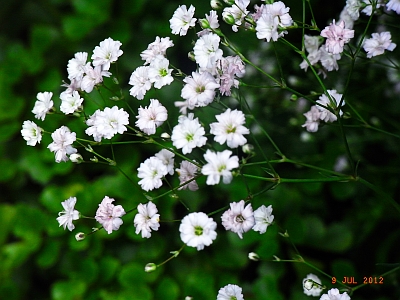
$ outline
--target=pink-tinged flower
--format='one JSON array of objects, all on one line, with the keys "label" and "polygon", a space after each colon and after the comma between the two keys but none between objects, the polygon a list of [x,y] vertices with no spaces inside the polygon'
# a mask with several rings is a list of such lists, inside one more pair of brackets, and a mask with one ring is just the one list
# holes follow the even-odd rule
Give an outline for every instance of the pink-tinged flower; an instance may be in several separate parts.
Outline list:
[{"label": "pink-tinged flower", "polygon": [[228,284],[220,289],[217,296],[217,300],[230,300],[234,299],[239,300],[244,300],[242,292],[242,288],[236,285],[232,284]]},{"label": "pink-tinged flower", "polygon": [[147,91],[150,90],[150,89],[152,85],[149,76],[149,67],[147,66],[143,66],[139,67],[132,73],[130,77],[129,84],[133,86],[130,90],[130,95],[137,98],[138,100],[142,100]]},{"label": "pink-tinged flower", "polygon": [[361,0],[363,6],[365,6],[362,10],[362,12],[369,16],[373,13],[373,2],[375,2],[375,8],[374,13],[382,6],[384,5],[383,0]]},{"label": "pink-tinged flower", "polygon": [[196,18],[193,18],[195,10],[195,8],[192,4],[187,10],[186,4],[178,7],[174,13],[172,18],[169,20],[171,29],[173,34],[178,34],[182,36],[186,35],[189,28],[195,26]]},{"label": "pink-tinged flower", "polygon": [[145,61],[144,65],[150,64],[154,58],[158,56],[159,55],[161,55],[165,57],[166,53],[166,50],[171,47],[174,46],[173,42],[171,41],[169,37],[163,38],[161,38],[157,36],[155,41],[149,44],[147,49],[143,51],[140,55],[143,61],[144,59]]},{"label": "pink-tinged flower", "polygon": [[396,44],[391,42],[391,36],[390,32],[383,32],[379,33],[372,33],[372,38],[368,39],[365,40],[363,46],[364,49],[367,53],[367,57],[370,58],[374,56],[380,55],[384,53],[385,50],[393,51],[396,47]]},{"label": "pink-tinged flower", "polygon": [[312,106],[310,111],[307,112],[303,114],[306,118],[307,119],[305,124],[302,125],[302,127],[306,127],[306,130],[309,132],[317,132],[318,130],[319,125],[320,121],[320,116],[321,114],[317,106]]},{"label": "pink-tinged flower", "polygon": [[240,78],[244,76],[245,72],[245,66],[243,62],[239,56],[229,56],[225,58],[224,57],[220,59],[217,63],[217,68],[220,86],[219,90],[220,90],[221,94],[229,96],[231,95],[231,87],[239,88],[239,82],[236,77]]},{"label": "pink-tinged flower", "polygon": [[37,100],[32,111],[35,115],[35,118],[40,119],[44,121],[46,114],[52,109],[54,104],[52,100],[51,100],[53,93],[51,92],[39,92],[37,95]]},{"label": "pink-tinged flower", "polygon": [[198,251],[204,249],[204,246],[208,246],[212,244],[213,240],[215,240],[217,236],[216,230],[217,224],[212,218],[208,217],[205,213],[201,212],[195,212],[191,213],[183,218],[179,228],[181,240],[188,246],[197,248]]},{"label": "pink-tinged flower", "polygon": [[88,93],[92,92],[93,88],[97,85],[103,82],[103,77],[110,77],[111,73],[102,69],[102,66],[97,66],[93,68],[89,63],[85,67],[85,74],[81,82],[80,88],[84,91]]},{"label": "pink-tinged flower", "polygon": [[238,234],[241,239],[243,238],[242,234],[252,229],[255,224],[255,220],[251,204],[249,204],[245,207],[245,203],[243,199],[239,202],[234,202],[230,204],[230,209],[224,212],[221,217],[222,221],[222,224],[226,229]]},{"label": "pink-tinged flower", "polygon": [[115,206],[112,202],[116,201],[106,195],[100,204],[98,209],[97,209],[95,218],[97,222],[101,224],[108,234],[111,234],[113,230],[118,230],[123,223],[121,217],[126,214],[126,213],[122,206],[120,205]]},{"label": "pink-tinged flower", "polygon": [[70,198],[66,200],[61,203],[64,209],[63,211],[58,214],[59,216],[57,219],[58,223],[59,221],[59,226],[63,226],[64,230],[67,228],[71,231],[75,228],[74,224],[72,222],[75,220],[79,219],[80,215],[80,213],[76,210],[74,208],[75,205],[77,200],[76,197],[70,197]]},{"label": "pink-tinged flower", "polygon": [[[197,172],[199,171],[199,168],[194,164],[188,161],[182,161],[180,165],[180,168],[177,168],[176,171],[179,175],[180,184],[187,182],[195,177]],[[192,191],[195,191],[199,189],[197,182],[194,180],[191,181],[185,185],[179,188],[179,190],[185,189],[187,188]]]},{"label": "pink-tinged flower", "polygon": [[150,105],[144,108],[140,107],[138,110],[138,115],[135,117],[138,119],[135,123],[137,127],[145,133],[150,135],[155,133],[157,128],[163,124],[168,118],[168,114],[166,108],[156,99],[150,99]]},{"label": "pink-tinged flower", "polygon": [[335,24],[335,19],[331,24],[321,31],[321,36],[327,38],[325,45],[326,50],[330,53],[335,54],[339,54],[343,52],[343,48],[345,43],[349,43],[350,39],[354,37],[354,30],[346,29],[344,21],[340,21],[338,25]]},{"label": "pink-tinged flower", "polygon": [[339,290],[337,288],[333,288],[329,290],[327,294],[323,294],[320,299],[321,300],[349,300],[351,299],[345,291],[343,294],[340,294]]},{"label": "pink-tinged flower", "polygon": [[76,132],[71,132],[69,128],[65,126],[62,126],[50,135],[54,141],[46,147],[52,152],[55,152],[55,161],[58,163],[62,161],[68,161],[68,155],[78,152],[76,148],[72,147],[73,142],[76,140]]},{"label": "pink-tinged flower", "polygon": [[40,144],[42,137],[42,133],[43,129],[36,125],[34,122],[30,121],[24,121],[23,124],[22,128],[21,133],[22,136],[29,146],[35,146],[37,143]]},{"label": "pink-tinged flower", "polygon": [[237,156],[231,156],[232,152],[228,150],[224,150],[223,152],[214,152],[208,149],[204,155],[204,158],[208,163],[202,167],[201,172],[204,175],[208,175],[206,183],[208,185],[214,185],[220,183],[220,177],[222,176],[223,181],[226,185],[232,181],[232,174],[231,170],[235,168],[239,167],[239,160]]},{"label": "pink-tinged flower", "polygon": [[160,228],[159,219],[160,215],[156,212],[158,212],[156,205],[150,201],[146,204],[139,204],[137,208],[138,212],[135,217],[133,222],[136,229],[135,233],[137,234],[141,233],[142,238],[150,238],[152,230],[158,231],[159,226]]},{"label": "pink-tinged flower", "polygon": [[[220,28],[219,27],[218,15],[216,11],[212,10],[212,12],[211,10],[208,16],[206,13],[205,17],[207,18],[200,20],[199,21],[199,22],[204,29],[201,31],[196,34],[199,36],[199,37],[207,34],[211,32],[214,29]],[[204,25],[205,23],[205,27]]]},{"label": "pink-tinged flower", "polygon": [[122,44],[120,41],[115,41],[110,38],[108,38],[101,42],[100,41],[100,45],[95,47],[93,54],[91,58],[93,61],[93,66],[101,66],[103,71],[108,71],[110,68],[110,64],[117,61],[118,57],[122,55],[123,51],[119,49]]},{"label": "pink-tinged flower", "polygon": [[[330,107],[334,110],[336,110],[341,102],[342,94],[338,94],[336,90],[327,90],[328,94],[329,94],[332,101],[330,100],[328,96],[324,94],[320,96],[318,100],[316,101],[317,103],[325,106]],[[337,120],[337,116],[330,111],[324,107],[320,106],[316,106],[320,112],[320,120],[324,121],[325,122],[333,122]],[[339,112],[340,117],[343,113],[340,109]],[[343,101],[341,106],[345,105],[345,101]]]}]

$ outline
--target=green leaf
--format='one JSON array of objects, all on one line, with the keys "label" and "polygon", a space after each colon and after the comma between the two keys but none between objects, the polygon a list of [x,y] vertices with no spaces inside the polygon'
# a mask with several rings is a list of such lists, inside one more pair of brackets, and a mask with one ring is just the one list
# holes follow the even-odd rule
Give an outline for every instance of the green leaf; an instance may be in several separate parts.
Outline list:
[{"label": "green leaf", "polygon": [[84,294],[86,290],[86,282],[82,281],[58,281],[52,286],[51,291],[52,299],[55,300],[69,300],[84,299]]}]

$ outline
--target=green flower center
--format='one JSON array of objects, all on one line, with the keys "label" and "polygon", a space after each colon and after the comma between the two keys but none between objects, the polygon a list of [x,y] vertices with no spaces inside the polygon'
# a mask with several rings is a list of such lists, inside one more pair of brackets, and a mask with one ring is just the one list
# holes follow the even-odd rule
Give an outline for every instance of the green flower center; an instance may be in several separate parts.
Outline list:
[{"label": "green flower center", "polygon": [[194,228],[194,232],[196,236],[201,236],[203,233],[203,228],[199,226],[195,226]]}]

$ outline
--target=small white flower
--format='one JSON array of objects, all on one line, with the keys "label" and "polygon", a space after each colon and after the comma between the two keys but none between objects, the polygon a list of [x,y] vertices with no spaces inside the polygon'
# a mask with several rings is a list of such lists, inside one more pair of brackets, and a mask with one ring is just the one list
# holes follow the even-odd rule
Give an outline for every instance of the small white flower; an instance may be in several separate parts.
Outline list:
[{"label": "small white flower", "polygon": [[32,121],[24,121],[23,124],[22,128],[21,133],[22,136],[29,146],[35,146],[37,143],[40,144],[42,137],[42,133],[43,129],[38,126]]},{"label": "small white flower", "polygon": [[251,204],[248,204],[245,208],[245,204],[244,200],[239,201],[241,202],[236,202],[230,203],[230,209],[224,212],[221,217],[222,221],[222,224],[226,229],[238,234],[241,239],[243,238],[242,234],[252,229],[255,224],[255,220]]},{"label": "small white flower", "polygon": [[153,59],[159,55],[161,55],[165,57],[166,53],[166,50],[171,47],[174,46],[173,42],[171,41],[169,37],[163,38],[161,38],[157,36],[155,41],[149,44],[147,49],[143,51],[140,55],[143,61],[144,59],[145,61],[144,65],[150,64],[153,60]]},{"label": "small white flower", "polygon": [[[343,95],[336,92],[338,91],[334,90],[327,90],[327,91],[331,97],[334,102],[335,103],[331,103],[330,99],[324,94],[320,96],[318,100],[316,102],[325,106],[330,107],[336,110],[341,101],[342,96]],[[333,122],[337,120],[337,116],[331,112],[327,109],[321,106],[317,106],[317,107],[320,112],[320,120],[327,122]],[[340,109],[339,113],[340,117],[343,113]],[[343,100],[342,105],[346,104]]]},{"label": "small white flower", "polygon": [[390,10],[394,11],[398,14],[400,14],[400,0],[390,0],[386,5],[387,9]]},{"label": "small white flower", "polygon": [[217,60],[222,58],[223,52],[220,48],[219,50],[220,37],[216,34],[211,33],[203,35],[196,41],[194,48],[194,54],[196,63],[198,64],[200,68],[208,69],[212,69],[215,64]]},{"label": "small white flower", "polygon": [[70,198],[62,202],[61,203],[64,209],[63,211],[58,214],[59,216],[57,219],[58,223],[59,221],[59,226],[63,226],[65,231],[66,228],[71,231],[75,228],[74,224],[72,223],[74,220],[78,220],[80,216],[80,213],[76,210],[74,208],[75,205],[77,200],[76,197],[70,197]]},{"label": "small white flower", "polygon": [[130,95],[137,98],[138,100],[142,100],[147,91],[150,90],[150,89],[152,85],[149,78],[149,67],[147,66],[143,66],[139,67],[132,73],[130,77],[129,84],[133,86],[130,90]]},{"label": "small white flower", "polygon": [[100,46],[96,46],[94,50],[91,58],[93,61],[93,66],[102,66],[102,70],[107,71],[110,69],[110,64],[117,61],[118,57],[122,55],[123,51],[118,48],[122,45],[120,41],[115,41],[110,38],[108,38],[101,42],[100,41]]},{"label": "small white flower", "polygon": [[224,19],[229,15],[233,17],[234,19],[234,24],[231,29],[235,32],[239,31],[238,30],[238,26],[242,25],[242,23],[244,19],[249,12],[248,10],[247,12],[247,7],[250,3],[250,0],[235,0],[234,4],[230,7],[228,7],[224,8],[222,15]]},{"label": "small white flower", "polygon": [[100,204],[98,209],[97,209],[95,218],[97,222],[101,224],[108,234],[111,234],[113,230],[118,230],[123,223],[121,217],[126,214],[126,213],[121,205],[114,206],[112,203],[115,199],[107,197],[106,195]]},{"label": "small white flower", "polygon": [[186,5],[182,5],[177,8],[174,13],[172,18],[169,20],[171,29],[173,34],[178,34],[182,36],[186,35],[189,28],[195,26],[196,18],[193,18],[195,10],[195,6],[191,5],[188,11]]},{"label": "small white flower", "polygon": [[305,124],[302,125],[302,127],[306,127],[306,130],[309,132],[317,132],[319,126],[321,113],[317,106],[313,105],[309,111],[303,114],[306,118],[307,119]]},{"label": "small white flower", "polygon": [[55,161],[58,163],[62,161],[66,161],[69,159],[67,155],[70,155],[74,153],[77,153],[77,149],[71,146],[76,139],[76,132],[71,132],[69,128],[65,126],[62,126],[50,135],[54,141],[46,147],[52,152],[55,152]]},{"label": "small white flower", "polygon": [[272,224],[274,217],[272,214],[272,204],[267,207],[263,205],[258,208],[258,209],[254,211],[254,214],[255,224],[252,229],[259,232],[262,234],[266,232],[268,226]]},{"label": "small white flower", "polygon": [[88,53],[84,52],[79,52],[75,53],[74,58],[69,60],[67,65],[68,79],[72,80],[75,79],[79,81],[82,79],[85,72],[85,68],[87,61]]},{"label": "small white flower", "polygon": [[208,163],[202,167],[201,173],[208,176],[206,183],[208,185],[214,185],[220,182],[221,175],[224,183],[227,184],[231,182],[233,176],[232,175],[231,170],[235,168],[239,167],[238,157],[234,156],[230,157],[232,152],[228,150],[224,150],[223,152],[218,152],[216,153],[208,149],[204,155],[204,158]]},{"label": "small white flower", "polygon": [[219,290],[217,297],[217,300],[234,300],[232,299],[239,300],[244,300],[242,292],[242,288],[236,285],[232,284],[228,284]]},{"label": "small white flower", "polygon": [[251,133],[243,124],[245,124],[245,117],[242,111],[235,110],[231,111],[229,107],[225,112],[219,115],[216,115],[216,119],[218,120],[218,123],[211,123],[210,126],[211,128],[210,133],[215,135],[214,140],[220,144],[227,142],[228,147],[232,148],[236,148],[245,144],[248,140],[242,135]]},{"label": "small white flower", "polygon": [[65,91],[60,94],[61,103],[60,110],[65,114],[69,114],[73,113],[80,108],[82,104],[84,99],[80,97],[80,96],[78,91],[74,91],[71,93]]},{"label": "small white flower", "polygon": [[138,115],[135,117],[138,119],[135,123],[137,127],[145,133],[150,135],[155,133],[157,128],[163,124],[168,118],[168,114],[166,108],[156,99],[150,99],[150,105],[144,108],[140,107],[138,110]]},{"label": "small white flower", "polygon": [[191,247],[196,247],[198,251],[204,249],[204,246],[208,246],[212,244],[213,240],[215,240],[217,236],[216,230],[217,224],[212,218],[208,217],[205,213],[201,212],[195,212],[191,213],[183,218],[179,228],[181,240],[186,244]]},{"label": "small white flower", "polygon": [[112,74],[111,73],[102,69],[102,66],[97,66],[93,68],[89,63],[85,67],[85,73],[84,77],[83,77],[80,85],[81,89],[87,93],[88,93],[92,92],[93,88],[97,85],[103,82],[103,77],[108,77]]},{"label": "small white flower", "polygon": [[167,173],[170,173],[168,174],[173,175],[174,171],[174,158],[175,154],[172,152],[166,149],[162,149],[162,150],[155,154],[155,157],[159,158],[162,162],[167,168]]},{"label": "small white flower", "polygon": [[380,7],[384,5],[383,0],[361,0],[365,6],[365,8],[361,11],[364,13],[369,16],[372,14],[372,10],[373,6],[372,5],[372,1],[375,2],[375,11],[373,12],[376,12]]},{"label": "small white flower", "polygon": [[37,95],[37,100],[32,111],[35,115],[35,118],[40,119],[44,121],[46,114],[52,109],[54,104],[52,100],[51,100],[53,93],[51,92],[39,92]]},{"label": "small white flower", "polygon": [[190,114],[187,116],[180,116],[178,120],[179,124],[176,125],[173,129],[171,137],[173,144],[176,148],[181,149],[183,154],[191,153],[193,148],[202,146],[206,144],[207,138],[203,135],[205,135],[205,131],[203,127],[199,124],[198,118],[193,119],[194,115]]},{"label": "small white flower", "polygon": [[137,208],[138,212],[135,217],[133,222],[136,229],[136,234],[141,233],[142,238],[150,238],[152,230],[158,231],[159,226],[160,228],[159,219],[160,215],[156,212],[158,212],[156,205],[150,201],[146,204],[139,204]]},{"label": "small white flower", "polygon": [[303,289],[304,293],[308,296],[316,296],[314,297],[320,296],[321,292],[322,292],[321,281],[316,275],[312,274],[308,274],[303,280]]},{"label": "small white flower", "polygon": [[[211,10],[209,14],[210,15],[205,14],[206,19],[199,20],[199,22],[204,29],[196,34],[199,36],[201,36],[209,33],[213,30],[211,29],[215,29],[219,28],[218,15],[216,11],[212,10]],[[203,27],[202,23],[203,24],[206,24],[207,28]]]},{"label": "small white flower", "polygon": [[368,39],[365,40],[363,46],[364,49],[367,53],[367,57],[370,58],[374,56],[380,55],[384,53],[385,50],[393,51],[396,47],[396,44],[391,42],[391,36],[390,32],[383,32],[379,33],[372,33],[372,38]]},{"label": "small white flower", "polygon": [[[182,161],[180,165],[180,168],[177,168],[176,171],[179,175],[180,184],[182,184],[194,178],[199,170],[199,168],[194,164],[188,161]],[[179,190],[185,189],[187,188],[192,191],[195,191],[199,189],[198,185],[194,179],[187,184],[179,188]]]},{"label": "small white flower", "polygon": [[320,299],[321,300],[349,300],[351,299],[345,291],[343,294],[340,294],[339,290],[337,288],[333,288],[329,290],[327,294],[323,294]]},{"label": "small white flower", "polygon": [[168,169],[159,158],[154,156],[147,159],[142,163],[140,165],[138,169],[138,177],[142,179],[139,182],[143,190],[148,191],[161,187],[162,183],[162,178],[168,173]]},{"label": "small white flower", "polygon": [[173,78],[171,74],[172,73],[172,69],[168,69],[169,63],[168,59],[161,55],[158,55],[158,56],[154,58],[150,64],[148,72],[149,79],[151,83],[153,83],[155,88],[159,89],[164,86],[170,84],[173,80]]}]

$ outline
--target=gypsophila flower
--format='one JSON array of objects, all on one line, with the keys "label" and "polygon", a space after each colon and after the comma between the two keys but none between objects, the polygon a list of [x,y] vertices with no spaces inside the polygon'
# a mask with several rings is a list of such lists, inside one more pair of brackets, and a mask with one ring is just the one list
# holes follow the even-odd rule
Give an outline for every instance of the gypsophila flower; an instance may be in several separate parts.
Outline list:
[{"label": "gypsophila flower", "polygon": [[236,148],[245,144],[248,140],[242,135],[251,133],[243,124],[245,124],[245,117],[243,112],[236,110],[236,109],[232,111],[229,107],[224,113],[215,116],[218,121],[217,123],[211,123],[210,126],[211,128],[210,133],[215,135],[214,140],[220,144],[227,142],[228,147],[232,148]]},{"label": "gypsophila flower", "polygon": [[314,297],[320,296],[321,292],[322,292],[321,281],[316,275],[312,274],[308,274],[303,280],[303,292],[308,296],[316,296]]},{"label": "gypsophila flower", "polygon": [[186,35],[187,32],[190,27],[194,27],[195,26],[196,18],[193,18],[195,10],[195,7],[192,5],[187,9],[186,5],[182,5],[177,8],[174,13],[172,18],[169,20],[171,29],[173,34],[178,34],[182,36]]},{"label": "gypsophila flower", "polygon": [[74,220],[78,220],[80,216],[80,213],[76,210],[74,208],[75,205],[77,200],[76,197],[70,197],[70,198],[62,202],[61,203],[64,209],[64,210],[59,213],[59,217],[57,219],[58,223],[59,221],[59,226],[63,226],[64,230],[67,228],[71,231],[75,228],[74,224],[72,223]]},{"label": "gypsophila flower", "polygon": [[171,175],[175,174],[174,173],[174,158],[175,154],[173,152],[166,149],[162,149],[162,150],[155,154],[155,157],[159,158],[162,162],[167,168],[167,173],[169,173]]},{"label": "gypsophila flower", "polygon": [[[179,175],[180,185],[194,178],[199,170],[199,168],[194,164],[188,161],[182,161],[180,165],[180,168],[177,168],[176,171]],[[188,188],[189,190],[194,191],[198,190],[198,185],[194,179],[187,184],[179,188],[179,190],[185,189]]]},{"label": "gypsophila flower", "polygon": [[98,209],[97,209],[95,218],[97,222],[101,224],[108,234],[111,234],[113,230],[118,230],[123,223],[121,217],[126,214],[126,213],[122,206],[120,205],[115,206],[112,202],[116,200],[107,196],[105,196],[100,204]]},{"label": "gypsophila flower", "polygon": [[166,50],[171,47],[174,46],[173,42],[171,41],[169,37],[163,38],[161,38],[157,36],[155,41],[149,44],[147,49],[143,51],[140,55],[143,61],[144,59],[145,61],[144,65],[150,64],[153,60],[153,59],[159,55],[165,56],[166,54]]},{"label": "gypsophila flower", "polygon": [[83,77],[85,72],[85,68],[87,61],[88,53],[86,52],[79,52],[75,53],[74,58],[69,60],[67,65],[68,79],[72,80],[75,79],[79,82]]},{"label": "gypsophila flower", "polygon": [[242,234],[252,229],[255,224],[255,220],[251,204],[248,204],[245,208],[245,204],[244,200],[239,201],[241,202],[236,202],[230,203],[230,209],[224,212],[221,217],[222,221],[222,224],[226,229],[238,234],[241,239],[243,238]]},{"label": "gypsophila flower", "polygon": [[244,300],[242,292],[242,288],[236,285],[232,284],[229,284],[225,286],[218,291],[217,300]]},{"label": "gypsophila flower", "polygon": [[55,161],[58,163],[62,161],[66,161],[69,159],[67,155],[70,155],[74,153],[77,153],[77,149],[71,146],[76,139],[76,132],[71,132],[69,128],[65,126],[62,126],[50,135],[54,141],[46,147],[52,152],[55,152]]},{"label": "gypsophila flower", "polygon": [[125,125],[129,125],[129,114],[121,108],[120,109],[116,106],[111,108],[107,107],[103,110],[105,111],[98,110],[85,122],[89,127],[85,131],[89,136],[93,136],[95,141],[100,142],[102,138],[110,139],[117,133],[121,134],[127,130]]},{"label": "gypsophila flower", "polygon": [[317,132],[319,126],[321,113],[317,106],[312,106],[310,110],[310,111],[307,112],[303,114],[306,118],[307,119],[305,124],[302,125],[302,127],[306,127],[306,130],[309,132]]},{"label": "gypsophila flower", "polygon": [[390,0],[390,1],[386,3],[386,6],[387,10],[391,10],[397,12],[395,13],[400,14],[400,0]]},{"label": "gypsophila flower", "polygon": [[375,7],[375,11],[379,9],[380,7],[384,5],[383,0],[361,0],[364,4],[365,5],[366,5],[362,11],[364,13],[369,16],[372,14],[373,4],[374,1]]},{"label": "gypsophila flower", "polygon": [[203,29],[203,30],[197,33],[198,36],[202,36],[209,33],[218,28],[219,28],[218,15],[216,11],[212,10],[211,10],[208,16],[207,13],[205,16],[206,18],[199,21]]},{"label": "gypsophila flower", "polygon": [[223,56],[217,63],[217,70],[220,87],[219,89],[222,95],[231,96],[231,87],[233,86],[238,89],[239,85],[239,81],[235,78],[237,77],[239,78],[244,76],[245,72],[245,66],[243,62],[239,56],[229,56],[225,58]]},{"label": "gypsophila flower", "polygon": [[122,55],[124,51],[120,50],[120,46],[122,45],[120,41],[115,41],[110,38],[108,38],[101,42],[100,41],[100,45],[95,47],[93,54],[91,58],[93,61],[93,66],[101,66],[103,71],[108,71],[110,68],[110,64],[117,61],[118,57]]},{"label": "gypsophila flower", "polygon": [[[335,103],[331,103],[330,99],[324,94],[320,96],[318,100],[316,102],[325,106],[330,107],[335,110],[337,109],[339,104],[340,104],[342,96],[343,95],[336,92],[338,91],[334,90],[327,90],[327,91],[331,97],[334,102]],[[317,107],[320,112],[320,120],[327,122],[333,122],[337,120],[337,116],[327,109],[321,106],[317,106]],[[339,112],[340,117],[343,113],[340,109]],[[342,105],[346,104],[343,100]]]},{"label": "gypsophila flower", "polygon": [[135,216],[134,221],[134,225],[136,229],[136,234],[141,233],[142,238],[150,238],[152,230],[158,231],[159,226],[160,228],[159,219],[160,215],[156,212],[158,212],[156,205],[150,201],[146,204],[139,204],[137,208],[138,212]]},{"label": "gypsophila flower", "polygon": [[272,204],[267,207],[263,205],[258,208],[258,209],[254,211],[254,214],[255,224],[252,229],[259,232],[262,234],[266,232],[268,226],[272,224],[274,217],[272,214]]},{"label": "gypsophila flower", "polygon": [[223,152],[218,152],[216,153],[208,149],[204,155],[204,158],[208,163],[202,167],[201,172],[204,175],[208,175],[206,183],[208,185],[214,185],[220,182],[221,175],[224,183],[227,184],[232,181],[232,175],[231,170],[235,168],[239,167],[239,160],[237,156],[231,156],[232,152],[228,150],[224,150]]},{"label": "gypsophila flower", "polygon": [[201,74],[196,72],[192,72],[192,77],[186,77],[183,81],[186,83],[181,92],[181,97],[186,100],[189,109],[193,109],[196,107],[203,107],[213,102],[215,95],[215,89],[219,88],[220,85],[216,82],[215,78],[208,72],[204,72]]},{"label": "gypsophila flower", "polygon": [[164,86],[170,84],[173,80],[173,78],[171,74],[172,73],[172,69],[168,69],[169,63],[168,59],[161,55],[157,55],[152,61],[148,70],[148,74],[150,82],[153,83],[155,88],[159,89]]},{"label": "gypsophila flower", "polygon": [[349,300],[351,299],[345,291],[343,294],[340,294],[339,290],[337,288],[333,288],[329,290],[327,294],[323,294],[320,299],[321,300]]},{"label": "gypsophila flower", "polygon": [[208,246],[212,244],[213,240],[215,240],[217,236],[216,230],[217,224],[212,218],[208,217],[205,213],[201,212],[195,212],[189,214],[182,219],[179,229],[180,233],[181,240],[188,246],[197,248],[198,251],[204,249],[204,246]]},{"label": "gypsophila flower", "polygon": [[199,122],[198,118],[193,119],[194,115],[192,113],[187,116],[180,116],[178,120],[179,123],[174,127],[172,132],[171,139],[174,146],[178,149],[182,149],[183,154],[191,153],[195,147],[200,147],[206,144],[207,140],[205,136],[205,131]]},{"label": "gypsophila flower", "polygon": [[208,69],[212,69],[218,59],[222,58],[223,52],[220,48],[219,50],[220,37],[216,34],[211,33],[203,35],[196,41],[194,48],[194,57],[196,62],[200,68]]},{"label": "gypsophila flower", "polygon": [[102,66],[97,66],[93,68],[89,63],[85,67],[85,74],[82,79],[80,86],[81,89],[87,93],[88,93],[92,92],[93,88],[97,85],[103,82],[103,77],[110,77],[111,73],[102,69]]},{"label": "gypsophila flower", "polygon": [[140,107],[138,110],[138,115],[135,117],[138,119],[135,124],[141,130],[145,133],[149,135],[156,133],[156,129],[160,126],[167,120],[168,116],[167,109],[156,99],[150,99],[150,105],[144,108]]},{"label": "gypsophila flower", "polygon": [[322,65],[327,71],[338,70],[339,68],[337,61],[340,60],[341,56],[340,54],[333,54],[327,51],[325,46],[324,45],[319,48],[320,56],[320,61]]},{"label": "gypsophila flower", "polygon": [[129,84],[133,86],[130,90],[130,95],[137,98],[138,100],[142,100],[147,91],[151,88],[152,84],[149,78],[149,67],[147,66],[142,66],[140,67],[139,67],[132,73],[130,77]]},{"label": "gypsophila flower", "polygon": [[379,33],[372,33],[372,38],[368,39],[365,40],[363,46],[364,49],[367,53],[367,57],[370,58],[374,56],[380,55],[384,53],[385,50],[393,51],[396,47],[396,44],[391,42],[391,33],[389,32],[383,32]]},{"label": "gypsophila flower", "polygon": [[35,118],[40,119],[44,121],[46,114],[52,109],[54,104],[52,100],[51,100],[53,93],[51,92],[39,92],[37,95],[37,100],[32,111],[35,115]]},{"label": "gypsophila flower", "polygon": [[228,7],[224,8],[222,15],[224,19],[228,17],[228,16],[232,16],[234,20],[234,24],[232,26],[232,31],[237,32],[239,26],[243,24],[242,23],[244,19],[249,12],[248,10],[247,12],[247,7],[250,3],[250,0],[235,0],[234,4],[230,7]]},{"label": "gypsophila flower", "polygon": [[[312,66],[316,64],[320,59],[321,55],[321,52],[319,51],[319,47],[322,42],[322,39],[318,36],[314,36],[304,35],[304,42],[305,48],[308,53],[307,58],[309,62]],[[307,69],[309,65],[307,61],[303,59],[303,61],[300,65],[301,69],[307,70]]]},{"label": "gypsophila flower", "polygon": [[154,156],[147,159],[142,163],[140,165],[138,169],[138,177],[142,179],[138,182],[143,190],[148,191],[161,187],[162,183],[162,179],[168,172],[167,166],[163,164],[163,162],[157,157]]},{"label": "gypsophila flower", "polygon": [[37,143],[40,144],[42,137],[42,133],[43,129],[35,124],[33,121],[24,121],[22,126],[21,133],[22,136],[29,146],[35,146]]},{"label": "gypsophila flower", "polygon": [[321,31],[321,36],[327,38],[325,45],[327,52],[334,54],[339,54],[343,52],[344,44],[349,43],[350,39],[354,37],[354,30],[346,29],[344,21],[340,21],[339,24],[335,24],[335,19],[331,24]]},{"label": "gypsophila flower", "polygon": [[65,91],[60,94],[61,103],[60,110],[65,114],[71,114],[78,110],[81,106],[83,102],[84,99],[80,97],[79,93],[78,91],[74,91],[71,93]]}]

